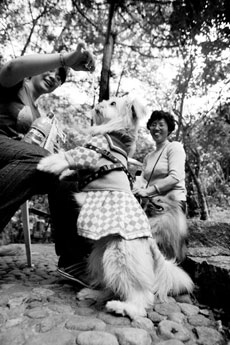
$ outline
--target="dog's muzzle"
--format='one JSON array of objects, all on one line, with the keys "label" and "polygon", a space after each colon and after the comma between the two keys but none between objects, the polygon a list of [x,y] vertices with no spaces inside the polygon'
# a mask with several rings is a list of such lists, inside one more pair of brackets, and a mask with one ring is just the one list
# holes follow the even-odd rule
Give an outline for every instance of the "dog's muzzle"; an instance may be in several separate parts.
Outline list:
[{"label": "dog's muzzle", "polygon": [[143,206],[145,213],[146,211],[147,216],[152,216],[156,214],[162,213],[164,210],[163,204],[157,203],[157,201],[153,199],[155,198],[148,198],[145,203],[144,208]]}]

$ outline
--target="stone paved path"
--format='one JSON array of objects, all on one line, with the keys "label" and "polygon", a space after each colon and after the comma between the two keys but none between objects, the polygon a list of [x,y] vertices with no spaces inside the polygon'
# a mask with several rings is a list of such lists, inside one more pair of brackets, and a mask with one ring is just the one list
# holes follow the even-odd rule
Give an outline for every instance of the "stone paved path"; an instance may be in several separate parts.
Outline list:
[{"label": "stone paved path", "polygon": [[[32,249],[34,268],[26,268],[26,258],[24,252],[15,256],[0,256],[0,345],[135,345],[221,345],[230,344],[224,337],[220,322],[214,319],[211,312],[207,307],[195,305],[188,296],[182,296],[176,300],[171,297],[168,303],[156,303],[154,310],[149,311],[147,318],[140,318],[134,321],[127,318],[109,314],[104,311],[102,306],[97,307],[88,302],[80,302],[76,300],[76,293],[81,287],[77,285],[73,285],[62,280],[56,272],[57,258],[55,254],[53,245],[39,244],[33,244]],[[20,247],[24,250],[24,245]]]}]

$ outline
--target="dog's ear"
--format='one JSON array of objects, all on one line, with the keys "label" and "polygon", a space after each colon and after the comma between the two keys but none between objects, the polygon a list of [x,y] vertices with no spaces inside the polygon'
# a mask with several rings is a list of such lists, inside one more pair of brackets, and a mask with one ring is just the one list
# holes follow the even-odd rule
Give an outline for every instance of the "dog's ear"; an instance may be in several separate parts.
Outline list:
[{"label": "dog's ear", "polygon": [[132,114],[134,120],[139,120],[145,117],[147,113],[146,110],[146,108],[142,100],[136,96],[132,95],[128,95],[127,98],[128,98],[128,102],[131,104],[131,108]]},{"label": "dog's ear", "polygon": [[131,106],[132,116],[134,120],[138,119],[138,117],[135,110],[134,106],[133,105]]}]

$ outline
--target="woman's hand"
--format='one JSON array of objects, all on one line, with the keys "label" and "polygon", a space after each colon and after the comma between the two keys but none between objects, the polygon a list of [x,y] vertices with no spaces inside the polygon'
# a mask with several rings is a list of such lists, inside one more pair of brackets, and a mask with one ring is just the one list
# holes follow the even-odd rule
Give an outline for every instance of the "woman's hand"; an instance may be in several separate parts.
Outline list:
[{"label": "woman's hand", "polygon": [[85,71],[94,72],[95,68],[95,59],[92,53],[87,49],[85,44],[84,42],[80,42],[77,47],[77,49],[73,52],[64,54],[63,58],[66,65],[76,71]]},{"label": "woman's hand", "polygon": [[136,187],[134,185],[132,192],[133,190],[133,194],[141,197],[148,197],[147,190],[146,188],[142,188]]},{"label": "woman's hand", "polygon": [[155,185],[147,188],[144,187],[146,186],[141,186],[139,187],[134,184],[133,191],[132,189],[133,193],[134,194],[143,198],[148,197],[153,197],[159,195],[159,192]]}]

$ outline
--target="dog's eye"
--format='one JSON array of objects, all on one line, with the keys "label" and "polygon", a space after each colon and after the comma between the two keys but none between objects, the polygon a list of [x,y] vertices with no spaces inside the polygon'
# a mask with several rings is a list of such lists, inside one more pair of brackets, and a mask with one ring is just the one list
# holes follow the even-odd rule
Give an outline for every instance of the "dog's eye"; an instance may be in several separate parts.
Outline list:
[{"label": "dog's eye", "polygon": [[116,106],[116,102],[114,101],[109,104],[112,106]]}]

